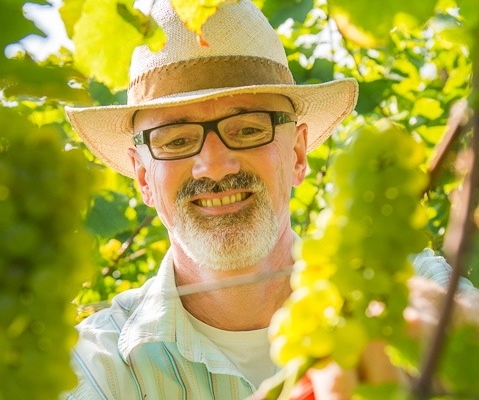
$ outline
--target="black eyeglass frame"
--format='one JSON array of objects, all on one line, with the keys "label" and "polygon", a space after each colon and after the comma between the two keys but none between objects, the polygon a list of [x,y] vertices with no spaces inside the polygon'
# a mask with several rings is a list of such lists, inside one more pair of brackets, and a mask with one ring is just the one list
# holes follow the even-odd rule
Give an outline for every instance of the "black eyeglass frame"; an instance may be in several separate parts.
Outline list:
[{"label": "black eyeglass frame", "polygon": [[[261,147],[274,141],[275,135],[275,126],[298,121],[294,113],[282,111],[276,111],[254,110],[231,115],[211,121],[199,122],[187,122],[166,124],[140,131],[133,136],[134,144],[136,146],[144,144],[149,148],[150,153],[154,159],[166,161],[183,159],[191,157],[200,153],[202,149],[208,133],[212,131],[215,132],[225,146],[226,147],[231,150],[244,150]],[[271,139],[263,143],[244,147],[232,146],[226,143],[218,128],[218,124],[222,121],[238,115],[252,114],[255,113],[262,113],[269,114],[271,120],[272,132]],[[165,158],[155,156],[150,146],[150,133],[157,129],[176,125],[199,125],[203,127],[203,136],[198,150],[190,154]]]}]

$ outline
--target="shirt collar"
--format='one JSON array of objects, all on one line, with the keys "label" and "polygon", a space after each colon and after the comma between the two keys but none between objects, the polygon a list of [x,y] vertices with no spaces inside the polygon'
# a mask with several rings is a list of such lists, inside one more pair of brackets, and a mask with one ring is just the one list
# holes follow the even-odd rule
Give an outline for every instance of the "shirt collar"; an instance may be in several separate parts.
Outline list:
[{"label": "shirt collar", "polygon": [[143,288],[142,298],[137,307],[126,321],[121,331],[119,338],[119,350],[124,360],[127,360],[129,355],[134,348],[144,343],[157,341],[174,342],[176,338],[175,331],[175,317],[179,311],[184,311],[176,290],[174,275],[172,252],[169,250],[166,254],[160,266],[157,276],[151,280],[151,284],[145,285]]},{"label": "shirt collar", "polygon": [[208,339],[196,331],[190,321],[187,312],[184,308],[178,295],[176,288],[172,251],[168,250],[161,264],[157,276],[142,288],[143,292],[136,308],[128,318],[120,332],[118,343],[120,353],[124,361],[129,363],[129,357],[134,349],[143,344],[155,342],[175,342],[180,353],[187,359],[193,362],[202,362],[212,371],[238,374],[232,368],[232,364],[216,346]]}]

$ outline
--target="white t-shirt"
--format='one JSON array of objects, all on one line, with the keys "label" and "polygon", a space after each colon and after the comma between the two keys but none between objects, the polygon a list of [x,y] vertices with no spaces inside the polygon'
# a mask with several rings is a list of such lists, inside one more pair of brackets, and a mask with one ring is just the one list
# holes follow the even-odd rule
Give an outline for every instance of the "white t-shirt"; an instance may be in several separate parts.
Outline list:
[{"label": "white t-shirt", "polygon": [[270,345],[268,339],[268,328],[249,331],[228,331],[215,328],[208,325],[197,319],[188,313],[188,316],[193,326],[197,331],[205,336],[219,348],[231,362],[235,365],[245,378],[258,388],[259,384],[266,379],[274,375],[279,369],[272,361],[269,353]]}]

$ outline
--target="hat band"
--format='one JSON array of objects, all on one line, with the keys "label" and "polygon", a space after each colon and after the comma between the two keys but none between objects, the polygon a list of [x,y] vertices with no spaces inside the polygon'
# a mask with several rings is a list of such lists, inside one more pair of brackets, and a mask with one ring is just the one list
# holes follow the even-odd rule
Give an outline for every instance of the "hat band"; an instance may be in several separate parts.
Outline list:
[{"label": "hat band", "polygon": [[294,80],[288,68],[282,64],[265,58],[248,56],[220,56],[181,61],[154,68],[141,75],[131,82],[128,92],[128,104],[132,105],[146,102],[160,97],[208,89],[238,87],[258,85],[283,84],[294,84]]}]

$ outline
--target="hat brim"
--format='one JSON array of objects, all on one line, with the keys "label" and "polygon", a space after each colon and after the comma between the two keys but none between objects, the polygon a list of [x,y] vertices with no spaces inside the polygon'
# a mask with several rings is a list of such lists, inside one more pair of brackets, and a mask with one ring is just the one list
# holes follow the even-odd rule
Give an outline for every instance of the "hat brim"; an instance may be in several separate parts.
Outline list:
[{"label": "hat brim", "polygon": [[298,123],[307,123],[309,127],[307,151],[310,152],[326,140],[331,134],[336,126],[354,110],[358,95],[358,85],[356,79],[346,78],[325,83],[308,85],[262,85],[228,88],[209,89],[167,96],[151,100],[142,104],[128,105],[117,105],[79,108],[75,107],[65,107],[66,114],[72,125],[89,149],[108,166],[127,177],[134,178],[135,174],[126,150],[133,146],[133,118],[135,111],[143,109],[160,108],[195,103],[206,100],[241,94],[254,94],[258,93],[279,94],[286,96],[291,100],[298,118]]}]

